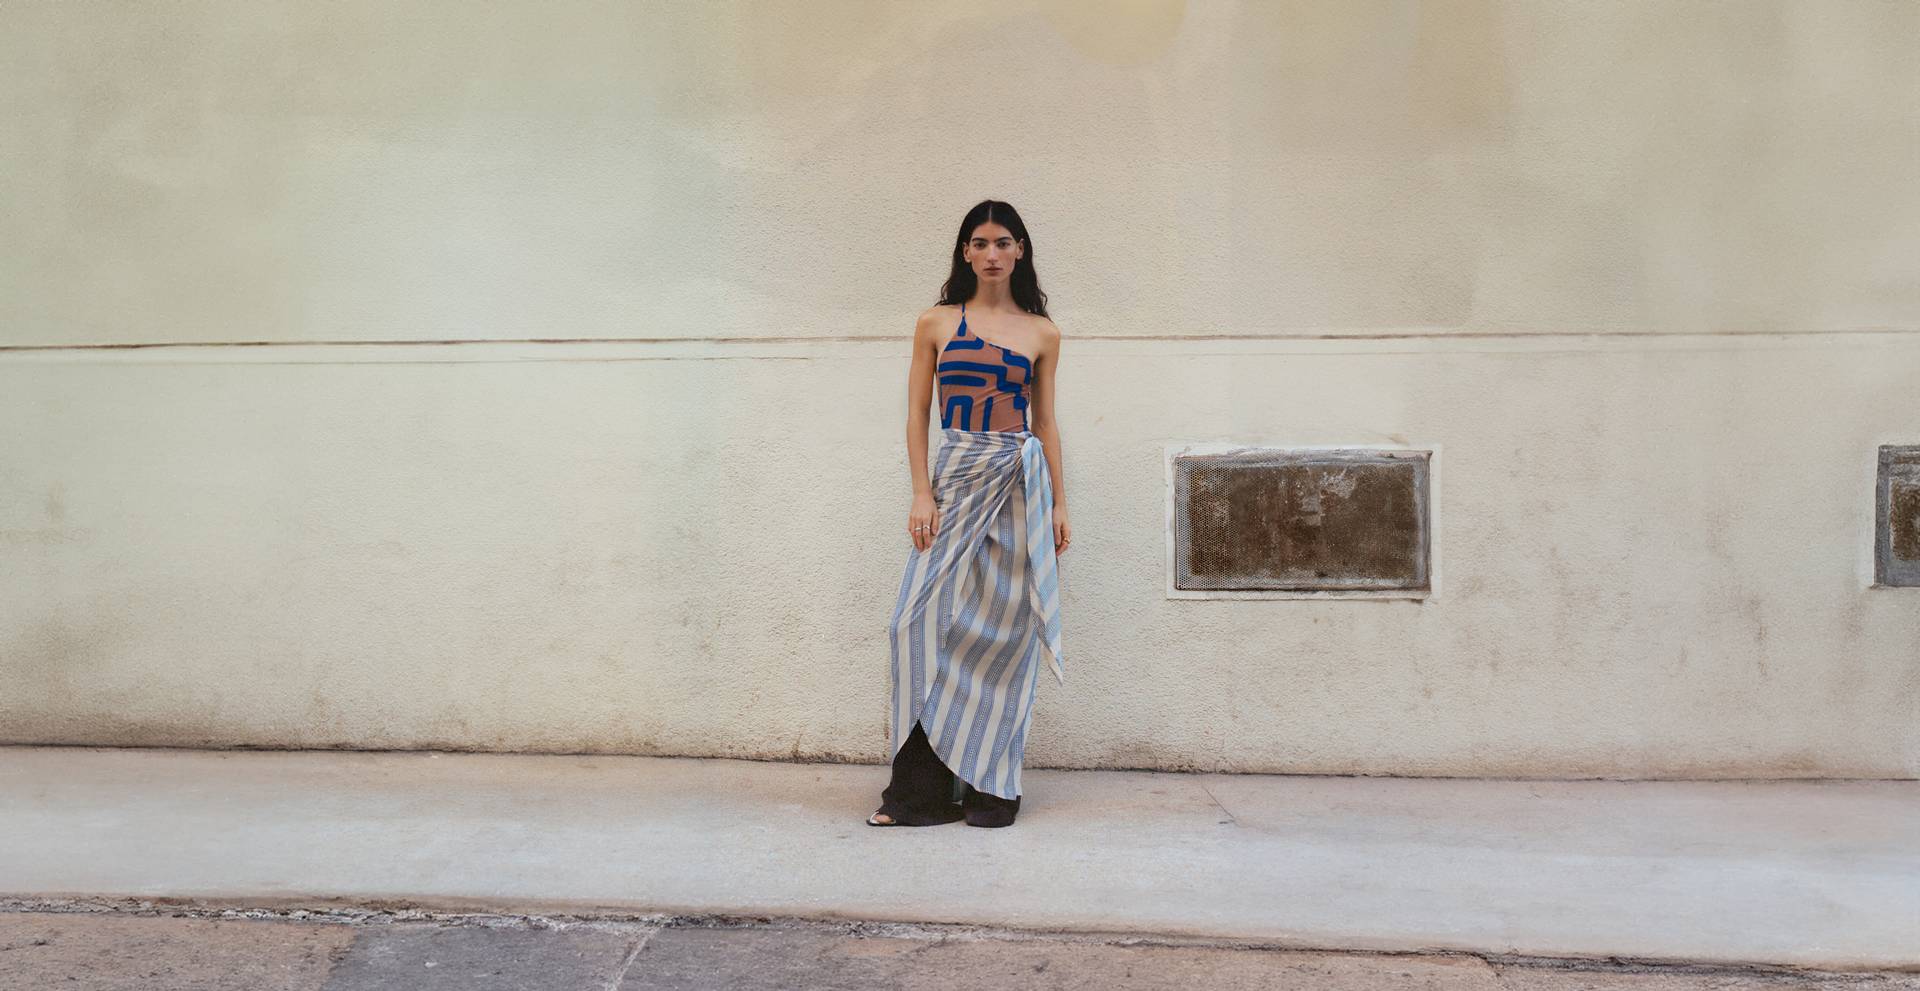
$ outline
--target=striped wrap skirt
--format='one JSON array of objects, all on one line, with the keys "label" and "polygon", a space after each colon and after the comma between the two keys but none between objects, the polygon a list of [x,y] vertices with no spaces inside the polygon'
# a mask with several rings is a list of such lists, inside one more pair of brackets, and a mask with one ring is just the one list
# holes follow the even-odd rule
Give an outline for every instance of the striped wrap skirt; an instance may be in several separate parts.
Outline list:
[{"label": "striped wrap skirt", "polygon": [[1059,609],[1059,566],[1054,547],[1050,472],[1041,441],[1029,431],[974,431],[943,427],[931,480],[941,522],[926,551],[911,547],[890,626],[892,705],[890,756],[898,755],[918,720],[937,755],[959,778],[982,792],[1009,800],[1021,795],[1021,766],[1042,654],[1059,684],[1064,684]]}]

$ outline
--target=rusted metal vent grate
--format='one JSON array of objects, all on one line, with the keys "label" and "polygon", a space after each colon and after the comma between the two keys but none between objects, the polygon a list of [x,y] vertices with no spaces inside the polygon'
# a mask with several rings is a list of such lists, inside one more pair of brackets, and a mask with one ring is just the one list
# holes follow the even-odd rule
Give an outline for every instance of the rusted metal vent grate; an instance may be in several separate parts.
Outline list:
[{"label": "rusted metal vent grate", "polygon": [[1920,587],[1920,445],[1892,446],[1880,446],[1876,501],[1876,583],[1885,586]]},{"label": "rusted metal vent grate", "polygon": [[1359,449],[1311,450],[1244,448],[1222,453],[1174,455],[1172,475],[1175,589],[1265,591],[1424,590],[1429,588],[1429,451],[1390,451]]}]

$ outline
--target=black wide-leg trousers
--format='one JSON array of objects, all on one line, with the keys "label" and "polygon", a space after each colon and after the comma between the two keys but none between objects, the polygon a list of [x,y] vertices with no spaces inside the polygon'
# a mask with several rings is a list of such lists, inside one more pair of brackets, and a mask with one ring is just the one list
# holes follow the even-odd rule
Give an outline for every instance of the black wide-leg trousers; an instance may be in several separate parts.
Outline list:
[{"label": "black wide-leg trousers", "polygon": [[883,803],[919,813],[934,813],[958,800],[963,782],[939,757],[932,747],[922,724],[917,720],[910,735],[894,758],[890,782],[882,794]]},{"label": "black wide-leg trousers", "polygon": [[890,813],[903,822],[913,818],[953,821],[960,818],[960,811],[952,807],[958,801],[967,809],[1003,806],[1017,809],[1019,799],[1006,800],[975,789],[956,774],[943,762],[932,747],[922,724],[917,720],[910,735],[893,761],[891,780],[882,795],[883,807],[898,808],[900,813]]}]

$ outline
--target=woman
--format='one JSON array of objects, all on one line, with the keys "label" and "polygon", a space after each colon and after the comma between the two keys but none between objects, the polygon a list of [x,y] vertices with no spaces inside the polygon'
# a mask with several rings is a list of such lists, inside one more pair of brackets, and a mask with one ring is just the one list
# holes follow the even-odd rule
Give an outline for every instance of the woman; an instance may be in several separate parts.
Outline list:
[{"label": "woman", "polygon": [[[1021,762],[1042,655],[1061,684],[1058,557],[1070,543],[1053,388],[1061,335],[1048,317],[1033,265],[1027,231],[1011,205],[987,199],[974,207],[963,220],[940,303],[920,315],[910,371],[907,441],[914,491],[907,531],[912,544],[890,627],[892,666],[891,780],[869,825],[933,825],[961,820],[984,828],[1011,825],[1019,807]],[[937,377],[942,445],[931,481],[927,467],[929,410]]]}]

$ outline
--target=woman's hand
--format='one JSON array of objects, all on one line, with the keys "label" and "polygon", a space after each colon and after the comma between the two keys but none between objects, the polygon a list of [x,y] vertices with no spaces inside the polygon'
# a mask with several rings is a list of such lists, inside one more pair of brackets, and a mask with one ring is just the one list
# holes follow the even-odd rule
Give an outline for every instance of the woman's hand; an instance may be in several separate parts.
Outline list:
[{"label": "woman's hand", "polygon": [[915,496],[910,513],[909,534],[914,546],[917,550],[924,551],[930,547],[933,538],[940,532],[940,511],[931,493],[922,493]]},{"label": "woman's hand", "polygon": [[1063,554],[1070,542],[1070,527],[1067,508],[1063,506],[1057,505],[1052,508],[1052,514],[1056,555]]}]

